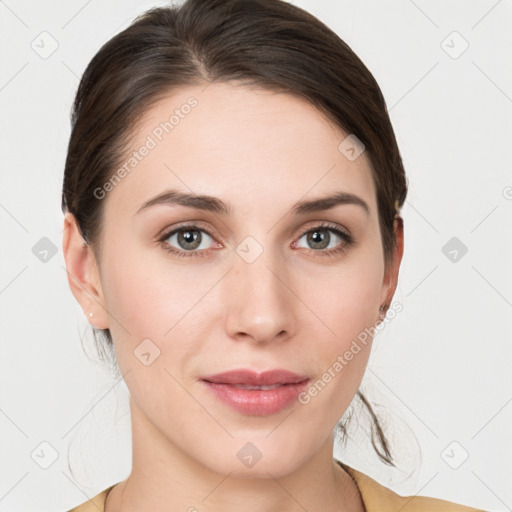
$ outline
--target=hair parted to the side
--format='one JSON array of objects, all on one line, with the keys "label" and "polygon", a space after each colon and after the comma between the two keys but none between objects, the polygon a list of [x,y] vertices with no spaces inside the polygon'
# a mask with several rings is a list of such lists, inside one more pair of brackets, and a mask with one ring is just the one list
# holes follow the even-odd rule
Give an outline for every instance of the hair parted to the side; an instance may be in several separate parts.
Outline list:
[{"label": "hair parted to the side", "polygon": [[[180,4],[151,9],[135,19],[130,26],[105,43],[89,63],[80,81],[71,115],[72,128],[65,165],[61,210],[73,213],[84,240],[100,260],[100,236],[104,203],[93,192],[109,180],[126,158],[126,149],[137,127],[137,122],[152,105],[182,87],[234,80],[273,91],[295,94],[310,102],[348,135],[353,134],[364,144],[376,188],[379,219],[385,265],[391,262],[395,246],[394,219],[406,199],[407,182],[401,157],[382,93],[372,74],[344,41],[334,32],[308,12],[283,0],[188,0]],[[388,443],[377,418],[365,397],[358,390],[358,396],[372,417],[372,444],[383,463],[394,465]],[[113,353],[110,331],[94,329],[96,344]],[[338,426],[344,438],[347,426],[341,422]]]}]

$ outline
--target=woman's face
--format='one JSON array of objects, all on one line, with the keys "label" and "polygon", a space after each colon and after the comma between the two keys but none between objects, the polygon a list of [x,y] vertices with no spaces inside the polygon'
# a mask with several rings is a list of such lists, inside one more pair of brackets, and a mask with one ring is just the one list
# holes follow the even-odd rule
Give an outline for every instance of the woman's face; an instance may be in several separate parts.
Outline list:
[{"label": "woman's face", "polygon": [[[119,182],[101,189],[107,190],[97,276],[93,290],[99,304],[85,294],[80,299],[85,312],[94,311],[93,326],[110,329],[121,371],[130,392],[134,436],[144,435],[163,452],[177,454],[223,474],[266,477],[286,474],[330,444],[333,429],[358,390],[370,354],[371,342],[361,343],[357,336],[377,323],[379,306],[391,298],[396,285],[397,266],[385,273],[375,191],[366,154],[350,151],[346,137],[307,102],[292,95],[224,83],[183,89],[152,107],[141,121]],[[272,408],[279,391],[235,391],[234,401],[252,396],[268,405],[238,407],[221,399],[202,378],[235,369],[266,370],[285,369],[309,379],[298,398]],[[145,203],[171,190],[181,194],[212,196],[214,201],[189,201],[188,205],[161,201],[143,208]],[[322,209],[295,206],[341,193],[357,196],[356,200],[325,203]],[[217,207],[221,200],[227,211]]]}]

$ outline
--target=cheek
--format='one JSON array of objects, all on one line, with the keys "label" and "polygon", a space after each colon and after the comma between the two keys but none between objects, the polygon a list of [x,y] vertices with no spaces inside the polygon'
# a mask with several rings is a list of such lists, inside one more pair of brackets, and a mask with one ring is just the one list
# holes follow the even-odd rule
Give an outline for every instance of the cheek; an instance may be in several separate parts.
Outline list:
[{"label": "cheek", "polygon": [[[315,411],[323,416],[325,422],[334,425],[341,417],[353,399],[362,381],[371,352],[373,328],[377,322],[382,276],[378,262],[373,258],[351,266],[340,266],[337,272],[322,276],[309,276],[307,280],[302,281],[302,296],[308,297],[306,303],[313,314],[305,316],[310,319],[310,325],[301,324],[310,333],[315,333],[314,353],[309,355],[316,360],[318,371],[317,378],[305,392],[301,403],[305,404],[306,410]],[[309,350],[305,344],[304,351]]]},{"label": "cheek", "polygon": [[312,320],[326,337],[331,340],[329,344],[340,351],[362,332],[371,326],[375,326],[378,316],[383,275],[383,263],[369,250],[368,254],[358,253],[357,258],[343,261],[337,266],[322,269],[313,273],[308,273],[306,278],[301,278],[299,295],[305,297],[305,301],[312,313]]},{"label": "cheek", "polygon": [[115,343],[118,362],[121,369],[125,371],[140,363],[134,357],[134,352],[144,340],[149,339],[159,348],[159,357],[155,361],[156,365],[176,370],[187,366],[187,362],[199,349],[209,323],[218,310],[204,310],[210,302],[212,291],[226,269],[212,267],[199,269],[191,263],[174,262],[164,254],[155,254],[155,258],[135,248],[120,254],[113,254],[104,260],[105,276],[104,291],[107,309],[110,314],[110,330]]},{"label": "cheek", "polygon": [[104,286],[105,296],[109,312],[130,331],[148,337],[152,335],[158,338],[162,337],[201,297],[201,287],[190,270],[182,265],[175,265],[165,260],[165,256],[160,255],[159,259],[143,257],[143,252],[135,249],[117,257],[113,254],[105,264],[106,285]]}]

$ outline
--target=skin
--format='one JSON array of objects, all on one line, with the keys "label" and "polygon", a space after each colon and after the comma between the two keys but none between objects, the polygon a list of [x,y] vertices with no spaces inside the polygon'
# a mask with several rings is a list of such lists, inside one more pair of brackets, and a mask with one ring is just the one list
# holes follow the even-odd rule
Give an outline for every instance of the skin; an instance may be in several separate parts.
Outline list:
[{"label": "skin", "polygon": [[[283,368],[318,379],[366,328],[377,325],[380,304],[390,303],[395,291],[404,244],[401,219],[394,220],[397,245],[392,264],[385,268],[378,218],[376,192],[366,154],[350,162],[337,148],[346,135],[303,98],[232,83],[182,88],[149,109],[136,127],[133,151],[141,146],[155,127],[194,95],[199,104],[102,200],[106,201],[101,236],[101,255],[84,245],[72,214],[65,214],[63,247],[71,290],[95,328],[110,328],[119,365],[130,393],[133,448],[133,463],[130,477],[116,486],[107,499],[106,511],[180,510],[221,511],[363,511],[364,507],[355,482],[333,460],[333,429],[354,397],[362,379],[371,350],[371,340],[307,405],[296,402],[289,408],[268,416],[247,416],[219,401],[198,380],[203,376],[236,368],[268,369]],[[156,205],[136,214],[142,203],[170,188],[218,197],[233,208],[230,216],[182,206]],[[201,222],[203,240],[195,252],[203,251],[206,256],[178,257],[167,252],[156,236],[185,221]],[[356,194],[369,205],[369,215],[358,205],[344,204],[325,211],[293,216],[289,210],[297,200],[319,198],[337,190]],[[303,234],[325,221],[349,232],[356,242],[331,258],[321,253],[346,243],[332,231],[328,248],[318,248]],[[264,251],[249,265],[235,250],[248,235],[258,242]],[[147,337],[160,349],[160,355],[147,367],[134,354],[134,350]],[[261,451],[262,458],[250,468],[241,463],[236,453],[249,441]],[[166,239],[177,251],[187,252],[176,235]]]}]

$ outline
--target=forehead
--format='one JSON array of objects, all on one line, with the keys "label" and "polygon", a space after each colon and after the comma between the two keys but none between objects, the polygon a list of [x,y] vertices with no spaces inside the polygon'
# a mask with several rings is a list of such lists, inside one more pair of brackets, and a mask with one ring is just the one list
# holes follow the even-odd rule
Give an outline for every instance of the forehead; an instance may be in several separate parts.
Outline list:
[{"label": "forehead", "polygon": [[365,151],[356,160],[349,160],[340,148],[348,134],[344,133],[309,102],[295,95],[229,83],[216,83],[205,86],[195,86],[178,89],[150,107],[134,128],[134,135],[130,149],[126,154],[123,177],[109,193],[107,203],[112,203],[123,209],[124,214],[134,212],[142,202],[168,188],[221,197],[231,204],[248,204],[273,197],[282,205],[293,203],[302,198],[339,190],[354,193],[365,198],[371,209],[375,209],[375,191],[369,163]]}]

